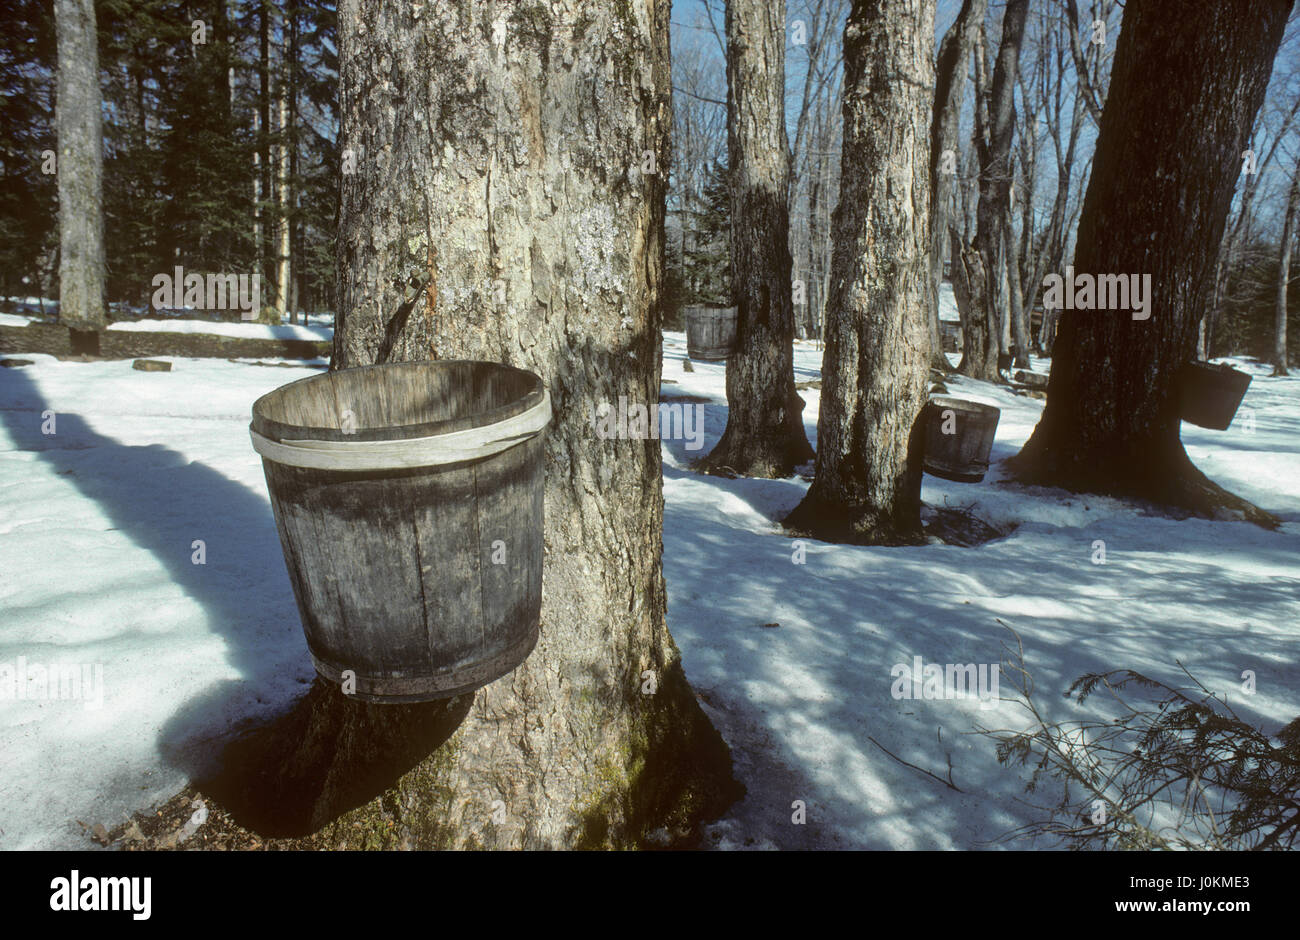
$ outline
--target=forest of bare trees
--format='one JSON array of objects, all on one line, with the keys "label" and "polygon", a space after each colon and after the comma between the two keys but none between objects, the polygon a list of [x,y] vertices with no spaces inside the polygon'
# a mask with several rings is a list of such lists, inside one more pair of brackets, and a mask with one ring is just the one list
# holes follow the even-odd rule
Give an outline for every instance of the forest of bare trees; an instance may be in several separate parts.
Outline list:
[{"label": "forest of bare trees", "polygon": [[[1049,352],[1061,311],[1042,306],[1043,278],[1070,263],[1123,11],[1115,0],[1053,0],[989,5],[985,0],[956,0],[938,4],[932,167],[932,260],[937,294],[948,273],[971,350],[962,370],[987,377],[997,373],[997,355],[1021,351],[1013,366],[1021,368],[1029,351]],[[1216,270],[1216,291],[1198,331],[1203,356],[1250,352],[1286,368],[1278,353],[1277,288],[1282,257],[1293,255],[1295,231],[1284,229],[1289,190],[1294,179],[1299,86],[1291,63],[1295,43],[1290,29],[1251,137]],[[787,14],[786,115],[790,149],[790,234],[797,336],[822,337],[831,255],[830,226],[839,191],[843,65],[839,34],[850,6],[847,0],[791,0]],[[723,302],[729,282],[692,280],[686,273],[700,269],[728,230],[710,219],[708,186],[726,167],[723,0],[702,0],[675,10],[673,179],[669,190],[670,278],[678,303]],[[978,271],[974,299],[967,264],[976,258],[993,272]],[[937,306],[931,328],[939,347]],[[1005,13],[1013,13],[1011,33],[1005,29]],[[984,233],[978,232],[983,201]]]}]

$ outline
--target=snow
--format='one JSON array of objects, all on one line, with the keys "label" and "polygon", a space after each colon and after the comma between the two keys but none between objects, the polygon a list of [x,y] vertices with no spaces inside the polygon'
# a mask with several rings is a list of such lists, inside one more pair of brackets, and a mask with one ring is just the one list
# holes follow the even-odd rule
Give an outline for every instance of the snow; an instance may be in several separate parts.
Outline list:
[{"label": "snow", "polygon": [[[1097,699],[1082,707],[1060,697],[1073,679],[1087,672],[1130,667],[1177,686],[1184,684],[1176,660],[1229,700],[1240,715],[1274,731],[1295,716],[1300,679],[1291,664],[1300,595],[1300,378],[1268,379],[1268,368],[1232,361],[1256,375],[1236,422],[1226,433],[1182,426],[1189,453],[1217,481],[1287,520],[1279,533],[1247,524],[1165,519],[1116,500],[1005,484],[996,465],[982,484],[957,484],[925,476],[922,497],[930,505],[968,507],[993,524],[1019,524],[1011,536],[972,549],[935,544],[913,548],[866,548],[806,542],[806,565],[794,564],[795,544],[776,524],[807,492],[803,480],[732,480],[692,473],[682,442],[665,442],[665,559],[670,629],[681,648],[686,673],[729,746],[748,795],[708,831],[708,843],[723,848],[969,849],[986,847],[1035,816],[1022,802],[1025,774],[998,766],[992,741],[971,733],[976,726],[1024,728],[1023,711],[1009,702],[985,711],[975,700],[894,700],[891,668],[920,656],[929,664],[1000,664],[1014,639],[999,618],[1021,635],[1038,705],[1053,722],[1096,716]],[[665,394],[707,395],[705,454],[726,427],[724,366],[694,362],[695,373],[683,371],[684,335],[665,335]],[[957,376],[946,383],[952,393],[1001,408],[994,461],[1015,454],[1037,423],[1043,402]],[[794,356],[798,382],[816,372],[821,354],[810,344],[797,343]],[[945,778],[950,759],[956,792],[890,758],[881,748]],[[815,444],[818,394],[804,390],[806,429]],[[1256,671],[1259,692],[1249,698],[1239,692],[1243,669]],[[1091,563],[1096,540],[1106,542],[1106,564]],[[806,806],[806,824],[792,824],[795,800]],[[1014,694],[1004,672],[1002,696]],[[1254,432],[1243,424],[1253,409]]]},{"label": "snow", "polygon": [[26,308],[35,308],[39,309],[42,305],[46,307],[52,307],[57,309],[58,303],[57,299],[46,298],[34,296],[16,297],[4,297],[0,299],[5,302]]},{"label": "snow", "polygon": [[328,342],[333,340],[333,328],[325,326],[280,325],[276,326],[251,322],[237,322],[194,320],[133,320],[113,322],[106,329],[114,331],[146,332],[197,333],[249,339],[286,340],[300,340],[320,342]]},{"label": "snow", "polygon": [[[1007,483],[996,465],[981,485],[924,479],[927,504],[966,508],[1013,533],[979,547],[853,548],[806,541],[804,564],[777,522],[806,493],[806,481],[729,479],[695,474],[688,465],[715,445],[725,425],[725,365],[699,362],[684,372],[685,336],[669,332],[664,338],[664,396],[706,397],[704,450],[687,452],[685,440],[663,442],[668,618],[689,678],[729,746],[747,795],[706,832],[706,844],[722,848],[980,848],[1034,817],[1023,796],[1024,772],[1002,768],[976,727],[1023,727],[1023,713],[1009,702],[893,698],[895,664],[1000,664],[1018,631],[1041,706],[1052,721],[1100,714],[1060,695],[1083,672],[1129,667],[1180,685],[1179,661],[1248,719],[1274,730],[1295,716],[1300,680],[1292,663],[1300,594],[1300,378],[1269,378],[1265,368],[1234,362],[1256,374],[1236,424],[1224,433],[1183,426],[1189,453],[1214,479],[1285,519],[1277,533],[1244,523],[1175,521],[1120,501]],[[231,732],[276,714],[303,692],[312,675],[248,423],[254,398],[320,368],[320,362],[265,369],[249,362],[172,358],[172,373],[138,373],[128,361],[73,363],[33,354],[33,366],[0,370],[0,672],[18,662],[102,666],[102,701],[0,701],[0,848],[92,848],[77,822],[113,824],[172,795],[210,762]],[[1002,408],[994,460],[1014,454],[1037,422],[1043,402],[962,378],[952,378],[949,390]],[[815,343],[795,346],[796,381],[818,378],[821,354]],[[814,440],[820,393],[804,390],[806,430]],[[952,781],[960,793],[900,763],[884,751]],[[1257,694],[1240,692],[1246,668],[1257,672]],[[195,539],[203,540],[207,564],[193,564]],[[1106,564],[1091,563],[1098,540],[1105,542]],[[805,806],[806,824],[792,824],[796,800]]]},{"label": "snow", "polygon": [[951,282],[943,281],[940,286],[939,297],[939,320],[944,321],[960,322],[960,316]]},{"label": "snow", "polygon": [[[0,778],[0,848],[87,847],[76,820],[113,826],[130,812],[171,796],[214,755],[218,738],[248,719],[267,718],[303,691],[312,673],[269,509],[260,463],[247,441],[250,404],[260,394],[314,371],[306,368],[268,368],[174,357],[172,373],[138,373],[128,360],[81,364],[30,354],[31,367],[0,370],[0,664],[99,664],[103,670],[103,705],[97,710],[72,701],[0,701],[0,747],[7,771]],[[205,542],[206,565],[191,564],[195,539]],[[55,412],[54,434],[42,434],[44,411]]]},{"label": "snow", "polygon": [[[286,341],[295,340],[318,342],[331,342],[333,338],[333,315],[313,314],[309,318],[309,325],[286,324],[277,326],[255,322],[176,318],[137,318],[116,320],[105,328],[112,331],[139,332],[155,332],[216,335],[236,338]],[[24,327],[33,322],[50,322],[43,318],[32,315],[0,313],[0,326]],[[36,298],[26,298],[21,305],[30,308],[36,303]],[[57,302],[46,301],[46,305],[55,313],[58,308]],[[183,314],[190,311],[182,310],[177,312]]]}]

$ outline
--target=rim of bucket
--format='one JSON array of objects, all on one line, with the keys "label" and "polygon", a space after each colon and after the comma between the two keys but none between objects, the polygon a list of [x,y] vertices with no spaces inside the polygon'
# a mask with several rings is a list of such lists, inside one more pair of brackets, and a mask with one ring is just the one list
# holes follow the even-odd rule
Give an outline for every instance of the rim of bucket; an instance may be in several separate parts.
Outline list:
[{"label": "rim of bucket", "polygon": [[[254,449],[266,459],[280,464],[321,470],[368,471],[438,466],[487,457],[522,443],[540,433],[551,419],[550,397],[537,374],[502,364],[476,360],[436,360],[374,365],[311,376],[285,385],[254,401],[250,434]],[[338,428],[290,424],[266,417],[265,411],[272,397],[291,395],[294,388],[314,383],[332,386],[336,376],[346,374],[352,376],[369,371],[399,369],[431,372],[455,368],[508,374],[522,378],[525,391],[500,406],[440,420],[344,431]]]},{"label": "rim of bucket", "polygon": [[1205,360],[1190,360],[1183,364],[1184,370],[1203,372],[1227,376],[1235,374],[1236,375],[1250,377],[1251,373],[1237,368],[1230,363],[1217,363]]},{"label": "rim of bucket", "polygon": [[[457,359],[391,363],[363,366],[305,377],[275,389],[258,398],[252,405],[252,429],[269,440],[280,441],[305,438],[323,441],[358,442],[398,441],[412,438],[434,436],[496,424],[523,413],[540,404],[546,393],[541,378],[530,371],[511,366],[480,360]],[[417,371],[436,371],[465,366],[515,374],[523,378],[529,388],[524,394],[496,408],[438,421],[395,425],[378,428],[357,428],[353,433],[345,433],[339,428],[291,424],[267,417],[264,410],[272,397],[292,394],[293,389],[312,384],[328,384],[332,382],[331,376],[398,369]]]},{"label": "rim of bucket", "polygon": [[971,413],[984,414],[990,416],[1001,416],[999,407],[971,400],[940,395],[936,395],[929,398],[926,404],[941,408],[951,408]]},{"label": "rim of bucket", "polygon": [[922,469],[927,474],[953,482],[964,483],[975,483],[982,482],[988,471],[988,464],[980,464],[981,469],[972,470],[968,469],[959,469],[927,458],[923,463]]},{"label": "rim of bucket", "polygon": [[1213,363],[1201,361],[1187,362],[1182,368],[1179,378],[1185,390],[1192,388],[1198,381],[1203,385],[1209,385],[1215,388],[1245,389],[1252,383],[1253,375],[1249,372],[1238,369],[1227,363]]}]

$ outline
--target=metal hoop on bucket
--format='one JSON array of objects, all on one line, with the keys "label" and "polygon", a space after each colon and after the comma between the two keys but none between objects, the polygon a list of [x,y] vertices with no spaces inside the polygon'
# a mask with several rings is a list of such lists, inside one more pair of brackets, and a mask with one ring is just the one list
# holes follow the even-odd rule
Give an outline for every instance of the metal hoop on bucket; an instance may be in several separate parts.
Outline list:
[{"label": "metal hoop on bucket", "polygon": [[272,440],[249,428],[253,447],[261,456],[280,464],[313,469],[348,471],[381,470],[436,466],[489,457],[524,442],[546,427],[552,416],[549,392],[543,390],[542,401],[518,415],[490,425],[426,437],[387,441]]}]

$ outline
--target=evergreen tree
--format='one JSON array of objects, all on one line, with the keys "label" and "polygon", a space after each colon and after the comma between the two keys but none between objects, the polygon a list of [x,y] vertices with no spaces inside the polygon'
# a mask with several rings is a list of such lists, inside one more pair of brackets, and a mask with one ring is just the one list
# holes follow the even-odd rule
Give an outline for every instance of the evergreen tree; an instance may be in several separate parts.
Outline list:
[{"label": "evergreen tree", "polygon": [[731,222],[726,160],[719,157],[709,169],[703,189],[703,207],[695,213],[694,249],[687,263],[691,283],[694,287],[692,302],[709,305],[725,305],[730,302],[731,291],[730,228]]},{"label": "evergreen tree", "polygon": [[57,150],[53,131],[52,78],[55,59],[54,18],[40,0],[0,0],[0,19],[9,27],[0,32],[0,296],[52,294],[52,261],[58,240],[55,228],[56,183],[54,174],[44,172],[47,153]]},{"label": "evergreen tree", "polygon": [[[291,93],[289,130],[284,136],[292,169],[286,184],[293,262],[300,306],[332,307],[339,174],[335,5],[327,0],[293,0],[279,9],[255,0],[100,0],[96,4],[100,88],[103,99],[103,196],[107,300],[148,307],[154,277],[181,265],[191,273],[262,273],[264,298],[273,284],[261,268],[255,200],[255,148],[280,144],[274,128],[256,129],[260,98],[260,18],[268,9],[273,83],[282,83]],[[54,20],[52,8],[38,0],[0,0],[0,13],[11,27],[0,38],[0,293],[53,295],[57,290],[56,175],[42,173],[42,153],[56,149],[53,112]],[[262,236],[275,223],[273,192],[262,189]]]}]

